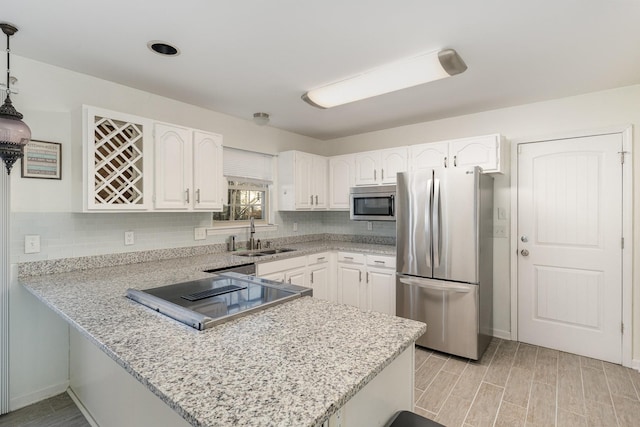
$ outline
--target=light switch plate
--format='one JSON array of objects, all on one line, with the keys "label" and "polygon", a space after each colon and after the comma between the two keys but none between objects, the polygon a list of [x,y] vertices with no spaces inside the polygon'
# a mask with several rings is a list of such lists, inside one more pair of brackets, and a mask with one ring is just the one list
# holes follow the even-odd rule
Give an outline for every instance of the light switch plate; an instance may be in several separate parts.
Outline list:
[{"label": "light switch plate", "polygon": [[493,231],[494,231],[493,235],[497,238],[506,238],[507,236],[506,226],[504,225],[494,225]]},{"label": "light switch plate", "polygon": [[194,229],[194,240],[205,240],[206,238],[206,228],[204,227],[197,227],[195,228]]},{"label": "light switch plate", "polygon": [[25,235],[25,247],[24,252],[25,254],[38,253],[40,252],[40,235]]},{"label": "light switch plate", "polygon": [[134,232],[132,231],[126,231],[124,234],[124,244],[127,245],[133,245],[135,242],[134,236]]}]

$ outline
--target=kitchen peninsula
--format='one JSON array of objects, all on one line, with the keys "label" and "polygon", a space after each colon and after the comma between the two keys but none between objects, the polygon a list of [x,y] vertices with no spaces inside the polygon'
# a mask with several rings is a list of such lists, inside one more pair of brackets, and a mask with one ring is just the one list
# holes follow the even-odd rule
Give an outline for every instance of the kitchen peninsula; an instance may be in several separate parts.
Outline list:
[{"label": "kitchen peninsula", "polygon": [[[71,388],[99,425],[176,425],[210,426],[226,425],[259,426],[282,425],[315,426],[340,417],[342,425],[382,425],[395,410],[411,409],[413,401],[413,343],[425,330],[425,324],[373,312],[363,312],[353,307],[305,297],[199,332],[125,298],[126,288],[142,289],[206,277],[205,269],[246,262],[246,258],[220,253],[63,273],[21,277],[20,283],[71,324]],[[118,386],[118,381],[131,382],[140,390],[136,393]],[[301,245],[300,252],[327,249],[321,246]]]}]

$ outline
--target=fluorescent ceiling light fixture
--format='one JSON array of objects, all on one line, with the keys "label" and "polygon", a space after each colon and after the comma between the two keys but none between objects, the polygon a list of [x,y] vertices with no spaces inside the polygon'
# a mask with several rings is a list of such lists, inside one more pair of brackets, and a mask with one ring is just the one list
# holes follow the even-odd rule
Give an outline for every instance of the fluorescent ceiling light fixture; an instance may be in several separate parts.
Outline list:
[{"label": "fluorescent ceiling light fixture", "polygon": [[454,49],[445,49],[440,51],[427,53],[394,63],[382,66],[378,68],[344,80],[316,89],[309,91],[302,96],[303,100],[313,106],[324,109],[423,84],[462,73],[468,68]]}]

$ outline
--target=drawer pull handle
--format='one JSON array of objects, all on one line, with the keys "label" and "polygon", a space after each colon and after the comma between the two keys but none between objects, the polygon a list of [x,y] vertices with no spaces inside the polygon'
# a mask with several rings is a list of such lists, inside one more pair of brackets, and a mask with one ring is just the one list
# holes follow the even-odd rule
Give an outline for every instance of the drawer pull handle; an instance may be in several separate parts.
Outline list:
[{"label": "drawer pull handle", "polygon": [[375,260],[374,262],[377,264],[385,264],[385,261]]},{"label": "drawer pull handle", "polygon": [[325,260],[326,257],[322,256],[324,257],[319,257],[318,256],[317,261],[319,261]]}]

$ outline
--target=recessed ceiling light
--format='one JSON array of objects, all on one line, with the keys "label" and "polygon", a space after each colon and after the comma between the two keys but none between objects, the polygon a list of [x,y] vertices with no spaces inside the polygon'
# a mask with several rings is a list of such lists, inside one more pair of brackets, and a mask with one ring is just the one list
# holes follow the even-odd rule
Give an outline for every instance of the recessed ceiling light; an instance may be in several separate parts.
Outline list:
[{"label": "recessed ceiling light", "polygon": [[165,42],[159,41],[151,41],[147,43],[147,47],[153,52],[163,56],[176,56],[180,54],[179,49]]}]

